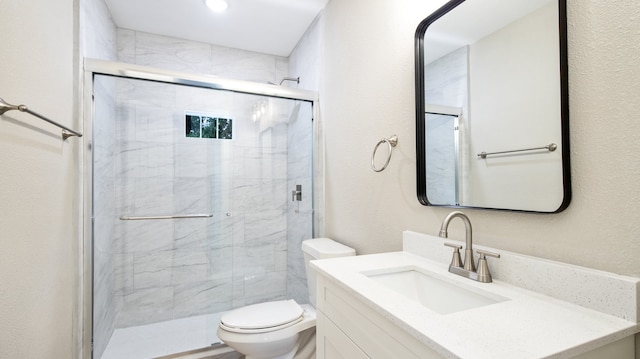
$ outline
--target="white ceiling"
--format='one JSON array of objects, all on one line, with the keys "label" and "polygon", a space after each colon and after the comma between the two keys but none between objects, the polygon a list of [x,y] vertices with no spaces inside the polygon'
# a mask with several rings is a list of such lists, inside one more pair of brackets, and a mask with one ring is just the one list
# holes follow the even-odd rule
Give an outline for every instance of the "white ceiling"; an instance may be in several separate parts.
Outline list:
[{"label": "white ceiling", "polygon": [[212,44],[288,57],[308,27],[329,0],[228,0],[229,6],[225,12],[218,14],[211,12],[204,4],[203,0],[104,0],[110,10],[116,27],[158,34]]}]

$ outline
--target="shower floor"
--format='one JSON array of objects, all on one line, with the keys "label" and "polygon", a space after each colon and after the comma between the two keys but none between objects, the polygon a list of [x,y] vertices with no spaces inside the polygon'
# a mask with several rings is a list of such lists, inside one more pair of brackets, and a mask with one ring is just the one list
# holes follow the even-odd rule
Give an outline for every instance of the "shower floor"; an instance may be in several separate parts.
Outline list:
[{"label": "shower floor", "polygon": [[109,342],[101,359],[143,359],[154,358],[208,347],[220,341],[216,334],[217,326],[223,313],[216,313],[138,326],[116,329]]}]

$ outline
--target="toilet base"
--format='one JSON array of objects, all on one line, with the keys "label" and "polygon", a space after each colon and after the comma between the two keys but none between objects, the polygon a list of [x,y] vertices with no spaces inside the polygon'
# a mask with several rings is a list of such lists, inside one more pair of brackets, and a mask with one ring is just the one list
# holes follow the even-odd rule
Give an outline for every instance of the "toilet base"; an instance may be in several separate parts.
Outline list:
[{"label": "toilet base", "polygon": [[316,359],[316,327],[312,327],[300,333],[299,344],[296,352],[293,359]]},{"label": "toilet base", "polygon": [[265,352],[257,356],[251,355],[246,355],[244,359],[315,359],[316,347],[315,333],[316,335],[315,327],[312,327],[301,332],[298,337],[297,342],[293,348],[289,352],[275,356],[271,356]]},{"label": "toilet base", "polygon": [[297,350],[298,345],[297,340],[299,335],[295,334],[295,335],[279,340],[266,343],[246,343],[230,340],[225,341],[224,338],[221,338],[227,345],[233,348],[240,353],[244,354],[247,359],[292,359]]},{"label": "toilet base", "polygon": [[[274,357],[268,357],[268,359],[293,359],[295,353],[288,353],[286,354]],[[245,359],[267,359],[267,358],[262,356],[258,357],[256,357],[247,355],[246,354]]]}]

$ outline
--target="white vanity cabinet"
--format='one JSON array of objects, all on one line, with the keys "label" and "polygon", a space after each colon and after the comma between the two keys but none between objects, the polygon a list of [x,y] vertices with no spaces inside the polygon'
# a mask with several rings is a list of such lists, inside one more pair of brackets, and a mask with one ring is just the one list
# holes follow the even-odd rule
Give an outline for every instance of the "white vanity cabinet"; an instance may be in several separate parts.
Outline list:
[{"label": "white vanity cabinet", "polygon": [[417,340],[388,320],[342,289],[318,276],[317,317],[317,359],[341,359],[388,358],[419,359],[439,359],[444,358]]},{"label": "white vanity cabinet", "polygon": [[[350,294],[345,290],[319,276],[317,282],[318,298],[317,296],[316,359],[323,359],[442,359],[446,358],[416,339],[396,325],[373,310],[355,296]],[[605,358],[628,359],[634,359],[634,336],[629,336],[621,340],[605,345],[586,353],[571,357],[575,359],[600,359]],[[490,353],[478,353],[477,358],[492,357]],[[561,357],[567,357],[561,353],[557,353]]]},{"label": "white vanity cabinet", "polygon": [[[634,335],[639,332],[640,279],[622,276],[501,251],[501,259],[493,261],[494,283],[478,283],[448,272],[449,251],[438,254],[444,247],[441,238],[405,232],[405,250],[417,247],[426,253],[416,250],[311,261],[317,276],[317,359],[358,359],[362,358],[385,359],[541,359],[599,359],[604,358],[635,359]],[[402,282],[402,288],[414,288],[430,298],[444,298],[451,307],[464,296],[474,294],[491,297],[497,301],[468,309],[442,312],[411,296],[411,292],[375,278],[379,274],[400,273],[404,271],[417,271],[462,289],[462,292],[446,292],[445,287],[435,282]]]}]

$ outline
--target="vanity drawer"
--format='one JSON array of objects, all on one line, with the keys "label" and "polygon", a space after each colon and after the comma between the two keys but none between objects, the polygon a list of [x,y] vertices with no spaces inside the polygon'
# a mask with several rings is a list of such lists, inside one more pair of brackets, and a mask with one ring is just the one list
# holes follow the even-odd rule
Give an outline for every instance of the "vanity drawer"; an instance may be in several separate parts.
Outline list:
[{"label": "vanity drawer", "polygon": [[[319,295],[318,300],[319,317],[325,317],[318,320],[318,333],[324,333],[323,325],[329,328],[334,327],[341,332],[365,354],[365,358],[439,359],[444,358],[438,354],[371,309],[343,290],[324,281],[320,281],[318,288]],[[340,356],[333,357],[325,353],[324,359],[340,358]]]},{"label": "vanity drawer", "polygon": [[321,312],[318,312],[317,321],[317,359],[370,359],[354,342]]}]

